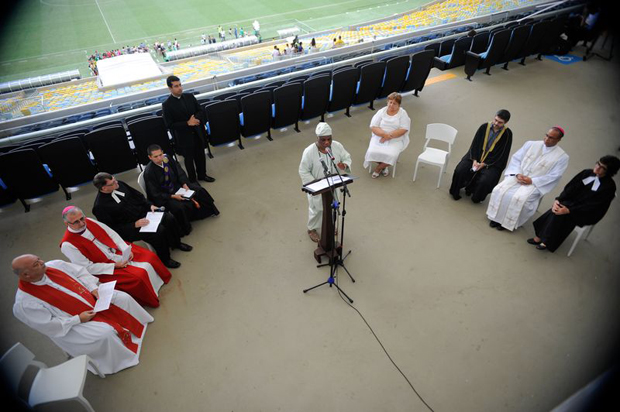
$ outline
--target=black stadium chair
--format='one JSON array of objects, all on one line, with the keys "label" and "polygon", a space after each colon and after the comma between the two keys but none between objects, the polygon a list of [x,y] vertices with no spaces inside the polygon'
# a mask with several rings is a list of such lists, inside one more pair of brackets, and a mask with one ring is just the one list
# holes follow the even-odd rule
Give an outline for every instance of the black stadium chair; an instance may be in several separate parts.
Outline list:
[{"label": "black stadium chair", "polygon": [[236,92],[226,92],[228,93],[223,93],[214,97],[213,100],[216,101],[222,101],[237,94]]},{"label": "black stadium chair", "polygon": [[490,34],[488,31],[478,33],[473,37],[470,51],[477,54],[483,53],[487,49],[489,44]]},{"label": "black stadium chair", "polygon": [[152,144],[156,144],[160,146],[164,152],[170,155],[174,155],[172,143],[164,122],[161,117],[152,116],[143,118],[132,121],[126,122],[134,143],[138,161],[141,165],[146,165],[149,161],[147,152],[147,148]]},{"label": "black stadium chair", "polygon": [[520,64],[525,66],[525,61],[528,56],[539,53],[541,44],[543,37],[547,32],[551,25],[551,21],[542,21],[533,24],[530,33],[526,42],[522,49],[517,58],[521,58]]},{"label": "black stadium chair", "polygon": [[124,128],[120,126],[112,126],[93,131],[85,135],[84,138],[87,148],[93,155],[98,171],[114,174],[133,169],[137,166],[137,161],[129,145],[126,132]]},{"label": "black stadium chair", "polygon": [[262,91],[247,95],[242,98],[240,102],[242,109],[242,115],[241,134],[246,138],[252,137],[267,132],[267,140],[272,140],[271,134],[272,114],[272,97],[270,91]]},{"label": "black stadium chair", "polygon": [[324,114],[327,108],[329,101],[331,82],[331,77],[327,75],[317,77],[313,77],[307,80],[303,84],[303,89],[302,106],[300,118],[301,120],[306,121],[316,117],[321,117],[321,121],[324,121]]},{"label": "black stadium chair", "polygon": [[508,45],[500,62],[505,62],[503,69],[508,70],[508,66],[510,62],[518,57],[526,43],[531,31],[531,25],[523,25],[514,27]]},{"label": "black stadium chair", "polygon": [[212,159],[211,147],[224,146],[231,146],[236,142],[239,148],[243,150],[243,146],[241,142],[238,106],[237,101],[231,100],[229,101],[221,101],[215,102],[205,105],[204,109],[207,122],[207,128],[208,134],[207,143],[208,155]]},{"label": "black stadium chair", "polygon": [[97,124],[93,126],[93,130],[97,130],[102,128],[106,128],[110,126],[119,126],[123,127],[122,121],[121,120],[117,120],[115,121],[111,121],[98,124]]},{"label": "black stadium chair", "polygon": [[462,37],[457,40],[454,44],[451,53],[447,55],[439,57],[435,57],[433,60],[433,66],[438,69],[442,71],[463,65],[465,62],[465,53],[470,49],[472,41],[472,37]]},{"label": "black stadium chair", "polygon": [[447,55],[451,53],[453,48],[454,42],[455,44],[456,39],[452,39],[444,40],[440,45],[439,54],[435,57],[439,57]]},{"label": "black stadium chair", "polygon": [[77,137],[60,139],[44,145],[38,148],[37,152],[44,163],[48,165],[54,177],[64,189],[77,186],[86,182],[90,182],[98,171],[90,159],[87,151],[81,139]]},{"label": "black stadium chair", "polygon": [[355,97],[353,103],[355,105],[369,103],[369,108],[374,110],[374,101],[377,97],[382,84],[385,72],[386,64],[385,62],[375,62],[360,67],[360,77]]},{"label": "black stadium chair", "polygon": [[550,24],[541,42],[539,51],[538,52],[538,59],[541,60],[541,56],[556,53],[556,49],[560,39],[560,36],[564,30],[564,28],[567,19],[566,16],[560,16],[553,19]]},{"label": "black stadium chair", "polygon": [[334,70],[332,81],[332,86],[330,100],[327,109],[329,113],[335,112],[341,110],[346,110],[345,115],[350,118],[349,110],[353,102],[357,86],[358,76],[358,68],[346,67]]},{"label": "black stadium chair", "polygon": [[404,92],[414,91],[414,95],[418,97],[418,92],[422,91],[431,69],[433,61],[434,55],[433,51],[426,50],[415,53],[411,56],[411,62],[407,79],[401,91]]},{"label": "black stadium chair", "polygon": [[401,56],[389,58],[386,62],[386,69],[382,87],[378,97],[383,98],[387,97],[390,93],[399,91],[402,87],[405,81],[410,62],[410,57],[408,56]]},{"label": "black stadium chair", "polygon": [[278,129],[294,124],[294,130],[300,132],[298,125],[298,121],[300,116],[302,95],[302,84],[295,82],[290,84],[286,84],[281,87],[276,88],[273,93],[274,97],[273,128]]},{"label": "black stadium chair", "polygon": [[[24,149],[0,155],[0,178],[4,183],[15,195],[21,202],[26,212],[30,212],[30,205],[25,201],[58,191],[59,185],[50,175],[44,166],[34,149]],[[68,201],[71,196],[65,192]]]},{"label": "black stadium chair", "polygon": [[250,93],[249,93],[242,92],[238,93],[233,96],[231,96],[224,100],[232,100],[237,102],[238,109],[238,113],[241,113],[242,108],[241,107],[241,102],[240,102],[242,98],[250,94]]},{"label": "black stadium chair", "polygon": [[490,70],[492,66],[498,63],[504,54],[512,32],[512,29],[504,29],[493,33],[487,50],[481,54],[477,54],[470,51],[466,53],[465,69],[464,70],[467,76],[467,80],[471,80],[471,76],[473,76],[478,69],[486,69],[486,74],[490,76]]},{"label": "black stadium chair", "polygon": [[0,179],[0,208],[14,203],[17,199],[16,195],[9,189],[8,188],[4,182]]},{"label": "black stadium chair", "polygon": [[440,46],[441,48],[441,43],[432,43],[428,45],[427,45],[424,50],[431,50],[434,52],[434,56],[436,57],[439,56]]}]

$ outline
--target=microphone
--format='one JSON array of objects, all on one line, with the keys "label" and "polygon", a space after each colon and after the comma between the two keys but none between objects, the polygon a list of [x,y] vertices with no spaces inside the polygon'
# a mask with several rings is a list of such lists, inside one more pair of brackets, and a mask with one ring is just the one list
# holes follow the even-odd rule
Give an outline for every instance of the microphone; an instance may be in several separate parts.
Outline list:
[{"label": "microphone", "polygon": [[325,149],[327,154],[332,161],[335,161],[335,159],[331,150],[329,147],[326,147]]},{"label": "microphone", "polygon": [[326,164],[322,158],[320,158],[320,161],[323,167],[324,171],[324,172],[327,176],[329,173],[329,172],[328,168]]}]

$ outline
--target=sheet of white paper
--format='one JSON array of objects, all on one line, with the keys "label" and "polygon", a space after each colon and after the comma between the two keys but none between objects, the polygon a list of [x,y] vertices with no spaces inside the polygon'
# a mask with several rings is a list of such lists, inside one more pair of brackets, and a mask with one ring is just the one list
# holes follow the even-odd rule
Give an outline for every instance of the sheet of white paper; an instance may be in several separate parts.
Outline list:
[{"label": "sheet of white paper", "polygon": [[100,312],[105,310],[109,308],[115,287],[116,281],[109,282],[100,284],[98,289],[99,297],[96,302],[95,306],[93,310],[96,312]]},{"label": "sheet of white paper", "polygon": [[[306,189],[313,193],[320,191],[326,188],[330,185],[337,184],[341,182],[341,178],[338,176],[329,177],[329,185],[327,179],[323,179],[319,181],[306,186]],[[350,176],[342,176],[342,181],[346,183],[354,179]]]},{"label": "sheet of white paper", "polygon": [[175,194],[183,196],[185,198],[191,198],[195,192],[196,191],[191,190],[187,190],[181,187],[182,188],[179,188]]},{"label": "sheet of white paper", "polygon": [[148,212],[146,216],[146,218],[149,222],[149,224],[140,228],[140,232],[147,232],[152,233],[157,232],[157,229],[162,219],[163,215],[163,213],[159,212]]},{"label": "sheet of white paper", "polygon": [[129,260],[131,253],[131,247],[126,247],[128,248],[124,250],[122,254],[122,262],[126,262]]}]

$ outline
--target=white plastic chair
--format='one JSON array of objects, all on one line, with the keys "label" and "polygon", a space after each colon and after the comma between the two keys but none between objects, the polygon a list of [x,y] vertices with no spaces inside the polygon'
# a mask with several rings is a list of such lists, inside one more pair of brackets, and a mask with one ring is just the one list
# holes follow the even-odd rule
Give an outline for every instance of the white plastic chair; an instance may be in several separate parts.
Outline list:
[{"label": "white plastic chair", "polygon": [[589,226],[587,225],[582,227],[576,226],[573,231],[577,233],[577,234],[576,238],[575,238],[571,247],[567,255],[569,258],[573,252],[579,241],[583,238],[583,240],[587,240],[587,239],[595,226],[596,225],[591,225]]},{"label": "white plastic chair", "polygon": [[146,186],[144,178],[144,171],[141,171],[138,177],[137,182],[140,187],[142,191],[145,195],[146,197]]},{"label": "white plastic chair", "polygon": [[[414,182],[416,179],[418,168],[420,162],[440,167],[440,172],[437,187],[438,189],[440,187],[442,176],[446,171],[447,166],[451,152],[452,146],[455,140],[458,131],[450,125],[436,123],[434,124],[428,124],[426,131],[426,140],[423,153],[419,155],[416,164],[413,177]],[[448,151],[428,147],[428,145],[431,140],[436,140],[446,142],[448,145]]]},{"label": "white plastic chair", "polygon": [[83,396],[83,389],[87,373],[87,367],[89,363],[100,377],[106,377],[98,369],[95,363],[86,355],[79,356],[54,367],[49,368],[44,364],[34,360],[34,354],[23,345],[18,342],[0,358],[0,370],[7,385],[16,394],[18,393],[20,381],[28,366],[33,365],[39,368],[28,393],[27,404],[31,407],[46,403],[61,401],[76,401],[82,405],[86,411],[95,412],[90,404]]}]

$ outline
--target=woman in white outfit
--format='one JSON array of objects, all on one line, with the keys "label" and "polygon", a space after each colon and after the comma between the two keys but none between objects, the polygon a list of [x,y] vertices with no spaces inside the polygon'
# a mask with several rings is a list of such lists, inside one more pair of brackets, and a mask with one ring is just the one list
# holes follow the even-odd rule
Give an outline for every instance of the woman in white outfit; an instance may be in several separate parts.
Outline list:
[{"label": "woman in white outfit", "polygon": [[393,92],[388,97],[387,107],[380,110],[374,115],[371,121],[370,126],[372,134],[369,146],[365,156],[364,168],[369,167],[372,161],[378,163],[372,174],[372,178],[378,178],[382,173],[385,177],[389,175],[389,165],[395,165],[400,153],[408,147],[409,141],[410,119],[405,110],[400,107],[402,97],[399,93]]}]

